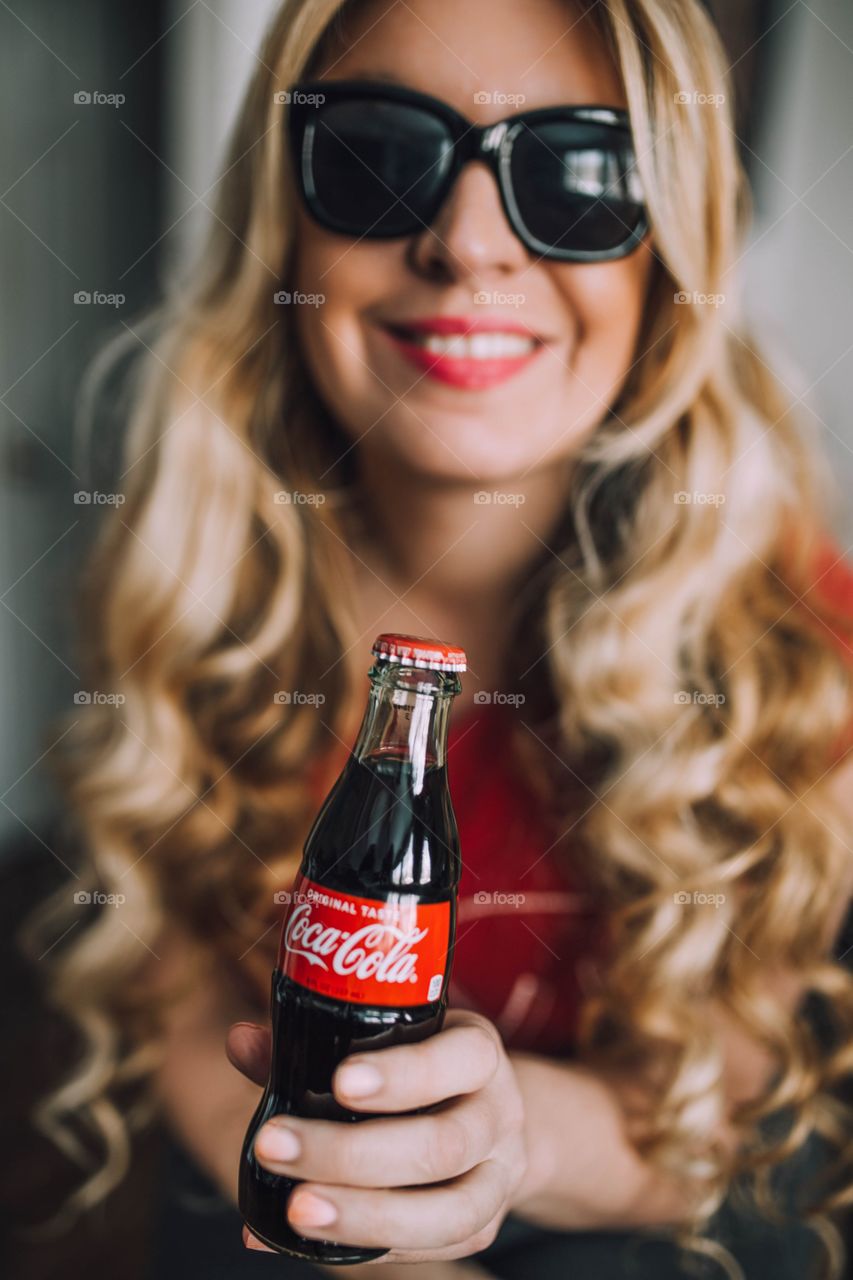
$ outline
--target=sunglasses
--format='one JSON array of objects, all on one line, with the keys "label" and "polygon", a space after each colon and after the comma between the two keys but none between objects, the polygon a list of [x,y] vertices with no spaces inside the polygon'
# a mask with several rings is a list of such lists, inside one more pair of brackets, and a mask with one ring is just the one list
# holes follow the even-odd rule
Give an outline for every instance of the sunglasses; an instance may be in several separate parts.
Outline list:
[{"label": "sunglasses", "polygon": [[589,262],[613,260],[629,254],[645,235],[648,225],[627,112],[600,106],[556,106],[518,113],[490,125],[477,126],[440,99],[395,84],[363,81],[304,81],[291,86],[287,119],[294,167],[301,196],[310,215],[325,229],[352,237],[382,239],[408,236],[430,226],[463,166],[472,159],[485,163],[496,178],[504,212],[515,234],[533,254],[562,261]]}]

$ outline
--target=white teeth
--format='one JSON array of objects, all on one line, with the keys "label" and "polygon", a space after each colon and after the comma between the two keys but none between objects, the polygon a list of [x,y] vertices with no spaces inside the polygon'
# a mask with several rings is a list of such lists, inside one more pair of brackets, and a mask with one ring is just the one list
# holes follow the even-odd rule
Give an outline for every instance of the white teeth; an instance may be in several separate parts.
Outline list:
[{"label": "white teeth", "polygon": [[519,334],[493,332],[468,335],[413,334],[409,340],[435,354],[459,358],[484,360],[524,356],[530,353],[536,345],[536,341]]}]

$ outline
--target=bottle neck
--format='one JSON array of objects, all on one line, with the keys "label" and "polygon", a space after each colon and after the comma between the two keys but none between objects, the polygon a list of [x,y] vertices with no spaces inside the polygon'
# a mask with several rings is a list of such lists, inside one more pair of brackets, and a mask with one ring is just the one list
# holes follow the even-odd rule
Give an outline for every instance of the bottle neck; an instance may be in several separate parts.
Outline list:
[{"label": "bottle neck", "polygon": [[449,717],[453,698],[462,690],[459,679],[455,672],[443,672],[379,662],[369,672],[371,684],[366,711],[352,754],[362,763],[369,758],[391,758],[411,767],[413,794],[420,794],[427,769],[445,766]]}]

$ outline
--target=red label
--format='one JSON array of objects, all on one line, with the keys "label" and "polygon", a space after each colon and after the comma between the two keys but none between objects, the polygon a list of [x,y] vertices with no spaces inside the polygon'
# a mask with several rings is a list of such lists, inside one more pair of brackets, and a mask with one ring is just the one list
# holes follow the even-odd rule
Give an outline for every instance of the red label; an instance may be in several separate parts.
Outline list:
[{"label": "red label", "polygon": [[450,901],[424,904],[412,893],[396,893],[388,900],[360,897],[329,889],[298,874],[281,931],[278,968],[290,978],[318,994],[346,1002],[377,1006],[409,1006],[435,1002],[441,994],[447,963],[450,923]]}]

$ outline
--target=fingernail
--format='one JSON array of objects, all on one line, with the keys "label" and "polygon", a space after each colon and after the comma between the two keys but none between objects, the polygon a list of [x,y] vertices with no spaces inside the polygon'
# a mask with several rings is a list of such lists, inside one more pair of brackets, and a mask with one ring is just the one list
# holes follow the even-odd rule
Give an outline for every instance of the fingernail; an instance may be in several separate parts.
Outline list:
[{"label": "fingernail", "polygon": [[337,1213],[335,1206],[328,1201],[306,1191],[297,1191],[291,1200],[287,1215],[299,1225],[317,1227],[329,1225],[335,1220]]},{"label": "fingernail", "polygon": [[300,1155],[301,1145],[298,1135],[291,1129],[286,1127],[272,1119],[263,1129],[259,1135],[263,1153],[268,1159],[287,1161],[292,1161]]},{"label": "fingernail", "polygon": [[357,1097],[367,1096],[378,1091],[382,1083],[382,1078],[377,1069],[370,1065],[358,1063],[343,1067],[338,1076],[338,1083],[341,1091],[350,1096]]},{"label": "fingernail", "polygon": [[265,1251],[269,1252],[268,1248],[262,1244],[259,1240],[250,1233],[244,1230],[243,1235],[243,1242],[246,1249],[257,1251]]}]

